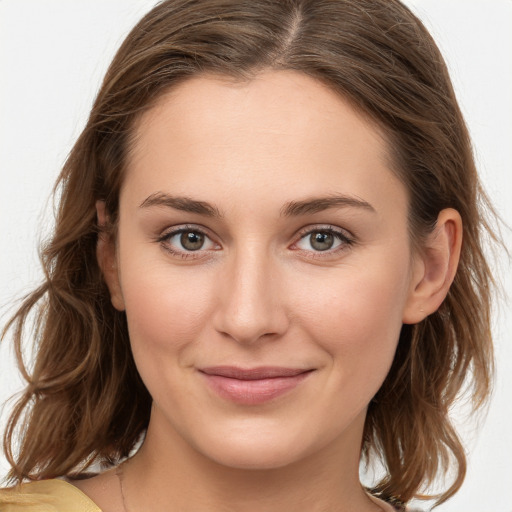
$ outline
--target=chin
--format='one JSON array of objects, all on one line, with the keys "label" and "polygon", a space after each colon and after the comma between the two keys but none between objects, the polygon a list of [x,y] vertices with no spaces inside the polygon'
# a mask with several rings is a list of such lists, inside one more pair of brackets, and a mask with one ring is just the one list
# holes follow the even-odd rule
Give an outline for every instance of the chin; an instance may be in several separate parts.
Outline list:
[{"label": "chin", "polygon": [[293,431],[283,425],[277,426],[266,425],[266,429],[259,421],[256,425],[249,425],[244,422],[240,425],[217,433],[213,431],[205,435],[196,437],[195,449],[204,456],[218,464],[226,467],[251,470],[269,470],[283,468],[306,458],[312,454],[320,450],[332,440],[312,437],[305,432],[297,432],[293,436]]},{"label": "chin", "polygon": [[282,468],[300,460],[304,454],[289,449],[289,446],[280,446],[258,443],[251,446],[238,444],[234,444],[228,447],[224,446],[217,450],[206,453],[202,453],[220,465],[236,469],[241,469],[257,471],[271,470]]}]

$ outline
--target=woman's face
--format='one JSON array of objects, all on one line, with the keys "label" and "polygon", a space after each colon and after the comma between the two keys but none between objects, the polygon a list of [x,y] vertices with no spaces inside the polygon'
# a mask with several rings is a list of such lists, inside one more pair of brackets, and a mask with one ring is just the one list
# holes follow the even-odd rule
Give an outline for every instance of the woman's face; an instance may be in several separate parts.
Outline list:
[{"label": "woman's face", "polygon": [[367,405],[384,381],[392,362],[401,327],[414,305],[411,297],[422,266],[412,252],[408,235],[406,190],[390,170],[386,145],[378,130],[324,85],[298,72],[268,72],[247,83],[236,83],[210,76],[196,77],[175,88],[141,118],[120,198],[119,228],[115,256],[117,276],[109,280],[114,306],[126,310],[134,357],[140,373],[154,400],[150,429],[217,462],[234,467],[276,468],[322,451],[345,447],[358,456]]}]

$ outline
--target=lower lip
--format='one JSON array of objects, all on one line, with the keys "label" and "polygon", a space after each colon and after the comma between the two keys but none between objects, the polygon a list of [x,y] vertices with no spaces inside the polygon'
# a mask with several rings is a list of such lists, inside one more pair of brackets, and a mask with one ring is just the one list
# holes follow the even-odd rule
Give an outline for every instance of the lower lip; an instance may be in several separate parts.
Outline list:
[{"label": "lower lip", "polygon": [[215,375],[211,375],[202,373],[211,389],[223,398],[238,404],[247,405],[253,405],[262,404],[270,401],[289,392],[295,388],[313,372],[309,371],[293,376],[266,378],[254,380],[243,380]]}]

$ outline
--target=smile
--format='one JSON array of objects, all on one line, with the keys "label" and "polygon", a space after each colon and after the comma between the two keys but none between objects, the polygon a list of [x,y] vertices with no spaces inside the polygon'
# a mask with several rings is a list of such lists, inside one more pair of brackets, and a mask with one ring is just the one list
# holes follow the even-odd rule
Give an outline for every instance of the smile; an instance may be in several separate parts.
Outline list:
[{"label": "smile", "polygon": [[292,390],[311,374],[315,370],[309,370],[278,367],[261,367],[249,369],[228,366],[207,367],[200,370],[210,388],[217,394],[223,398],[241,405],[253,405],[262,404],[278,397]]}]

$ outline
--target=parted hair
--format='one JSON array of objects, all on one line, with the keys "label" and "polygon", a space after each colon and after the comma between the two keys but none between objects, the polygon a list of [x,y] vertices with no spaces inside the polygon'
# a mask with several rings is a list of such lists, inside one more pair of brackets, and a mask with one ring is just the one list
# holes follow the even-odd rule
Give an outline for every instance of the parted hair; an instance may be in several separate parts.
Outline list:
[{"label": "parted hair", "polygon": [[[56,184],[57,203],[55,232],[40,252],[45,275],[42,284],[26,298],[3,332],[12,335],[20,368],[27,384],[12,413],[4,435],[4,449],[12,468],[7,479],[12,482],[69,475],[83,470],[94,462],[113,465],[129,454],[143,437],[149,421],[151,398],[135,367],[130,348],[125,314],[113,308],[96,256],[99,229],[95,206],[97,200],[104,200],[110,221],[107,236],[115,236],[120,189],[137,119],[174,85],[205,72],[246,82],[262,70],[294,70],[321,81],[380,126],[388,141],[392,170],[408,189],[410,242],[420,247],[422,239],[433,230],[441,209],[456,208],[463,220],[463,243],[458,271],[449,292],[439,310],[416,325],[403,325],[392,369],[368,409],[360,456],[369,463],[380,459],[386,474],[370,489],[376,496],[405,503],[423,493],[437,478],[452,470],[454,476],[435,497],[440,504],[460,488],[467,468],[464,450],[448,414],[463,389],[469,392],[476,410],[490,394],[493,368],[490,309],[493,280],[481,243],[492,232],[486,219],[492,210],[479,183],[468,132],[454,94],[446,66],[434,41],[420,21],[399,0],[169,0],[158,3],[129,33],[108,69],[84,129],[70,153]],[[25,366],[22,355],[26,341],[34,341],[34,362]]]}]

